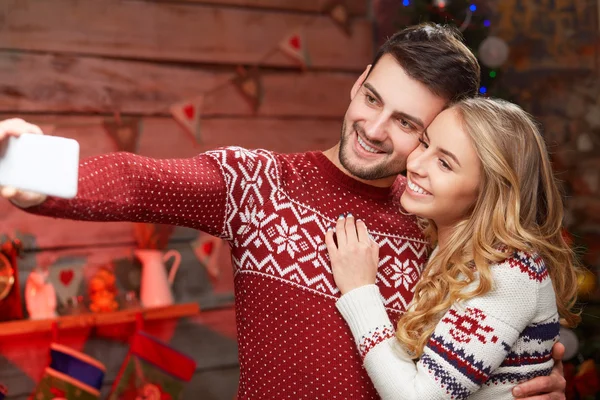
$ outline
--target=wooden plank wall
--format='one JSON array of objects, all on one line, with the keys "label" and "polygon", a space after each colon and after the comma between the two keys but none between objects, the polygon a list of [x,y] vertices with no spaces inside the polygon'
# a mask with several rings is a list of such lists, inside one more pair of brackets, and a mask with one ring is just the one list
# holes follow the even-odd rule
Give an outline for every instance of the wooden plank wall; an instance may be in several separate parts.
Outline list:
[{"label": "wooden plank wall", "polygon": [[[83,157],[115,151],[115,146],[102,127],[103,121],[118,112],[121,118],[136,117],[142,121],[137,154],[161,158],[187,157],[218,146],[235,145],[286,152],[325,149],[336,143],[352,84],[373,57],[373,29],[367,16],[368,0],[345,0],[352,17],[352,34],[348,36],[322,11],[327,0],[1,0],[0,5],[0,118],[20,117],[41,125],[48,133],[78,139]],[[21,263],[22,283],[33,266],[54,262],[58,256],[78,256],[95,265],[131,255],[132,225],[128,223],[92,223],[55,220],[28,215],[0,201],[0,234],[26,233],[36,239],[27,244],[31,252]],[[202,361],[185,398],[196,398],[199,390],[211,399],[231,398],[237,384],[236,347],[234,339],[233,313],[221,311],[214,319],[207,310],[200,319],[180,322],[164,339]],[[8,384],[11,398],[25,398],[31,393],[45,362],[45,346],[26,351],[0,343],[0,383]],[[199,272],[189,247],[182,243],[172,245],[184,253],[182,269],[187,282],[175,286],[177,300],[199,300],[203,309],[231,304],[231,272],[224,273],[218,284],[211,283],[204,272]],[[203,94],[202,143],[195,143],[168,114],[170,105]],[[264,90],[263,103],[256,114],[230,82],[238,66],[259,66]],[[305,70],[276,48],[280,40],[301,25],[312,64]],[[98,350],[112,344],[90,339],[78,347],[103,359],[109,368],[118,368],[123,352]],[[213,346],[190,346],[191,336],[207,339],[213,335],[226,337],[218,350],[227,354],[215,356]],[[225,269],[231,268],[226,248],[219,257]],[[196,233],[184,230],[176,232],[179,238],[194,238]],[[114,378],[114,373],[106,379],[108,386]],[[48,250],[57,246],[66,247],[59,251]]]}]

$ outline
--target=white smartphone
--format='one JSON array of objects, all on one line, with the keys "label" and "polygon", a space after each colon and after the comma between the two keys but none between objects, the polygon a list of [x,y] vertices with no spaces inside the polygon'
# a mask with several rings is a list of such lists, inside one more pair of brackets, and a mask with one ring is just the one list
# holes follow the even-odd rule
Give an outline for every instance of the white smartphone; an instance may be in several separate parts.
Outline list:
[{"label": "white smartphone", "polygon": [[61,137],[33,134],[24,134],[18,137],[10,137],[0,143],[0,186],[10,186],[19,189],[64,198],[73,198],[77,195],[79,159],[79,143],[75,140]]}]

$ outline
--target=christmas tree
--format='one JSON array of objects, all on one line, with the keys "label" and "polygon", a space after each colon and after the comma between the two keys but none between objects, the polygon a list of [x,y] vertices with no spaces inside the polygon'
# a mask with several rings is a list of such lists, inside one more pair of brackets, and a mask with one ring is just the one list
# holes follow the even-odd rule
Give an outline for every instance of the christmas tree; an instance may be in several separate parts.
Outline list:
[{"label": "christmas tree", "polygon": [[506,98],[506,94],[498,83],[502,72],[501,67],[508,58],[509,48],[503,40],[490,34],[492,12],[484,1],[448,0],[401,0],[400,14],[396,28],[401,29],[405,26],[428,22],[454,26],[462,33],[465,43],[477,57],[481,66],[481,78],[480,95]]},{"label": "christmas tree", "polygon": [[[505,41],[498,37],[494,36],[496,16],[490,7],[491,1],[477,0],[399,0],[395,4],[397,11],[393,29],[398,30],[408,26],[426,22],[454,26],[461,32],[465,43],[478,59],[481,67],[481,80],[480,95],[506,99],[521,105],[528,111],[522,98],[516,98],[503,88],[502,81],[503,70],[509,68],[508,58],[509,48]],[[561,341],[566,347],[564,362],[564,374],[567,380],[566,398],[576,400],[600,399],[600,299],[600,289],[598,274],[594,265],[598,257],[597,247],[592,251],[584,245],[590,242],[584,233],[574,231],[569,233],[565,228],[565,233],[574,248],[583,267],[582,272],[579,277],[578,305],[582,311],[582,321],[576,329],[561,328]],[[379,19],[385,21],[385,5],[381,10]]]}]

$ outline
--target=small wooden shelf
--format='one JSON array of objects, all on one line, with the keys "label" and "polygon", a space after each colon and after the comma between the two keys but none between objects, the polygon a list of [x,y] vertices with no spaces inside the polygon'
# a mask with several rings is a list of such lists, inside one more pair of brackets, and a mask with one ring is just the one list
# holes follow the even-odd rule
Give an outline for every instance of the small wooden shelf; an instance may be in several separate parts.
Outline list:
[{"label": "small wooden shelf", "polygon": [[177,318],[196,315],[199,311],[199,305],[196,303],[185,303],[168,306],[151,308],[135,308],[106,313],[91,313],[69,316],[62,316],[54,319],[36,320],[20,320],[0,323],[0,339],[11,336],[37,334],[50,332],[54,329],[64,330],[130,323],[135,323],[139,314],[144,321]]}]

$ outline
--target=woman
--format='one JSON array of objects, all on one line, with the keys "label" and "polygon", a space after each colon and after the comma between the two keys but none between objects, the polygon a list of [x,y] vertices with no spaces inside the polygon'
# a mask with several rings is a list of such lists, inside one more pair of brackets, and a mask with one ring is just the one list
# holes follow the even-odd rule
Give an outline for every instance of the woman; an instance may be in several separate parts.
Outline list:
[{"label": "woman", "polygon": [[571,310],[576,293],[576,270],[573,254],[561,236],[563,207],[542,137],[532,119],[516,105],[498,100],[478,98],[459,102],[441,113],[420,137],[420,145],[407,159],[407,186],[400,202],[406,211],[421,217],[425,233],[435,248],[417,286],[409,311],[401,317],[395,333],[375,285],[378,262],[378,245],[370,240],[365,223],[350,216],[340,218],[335,229],[327,231],[326,240],[335,280],[342,294],[336,305],[350,327],[371,379],[383,399],[513,398],[510,392],[515,383],[550,373],[553,363],[551,356],[552,345],[558,340],[559,321],[571,327],[580,320]]}]

